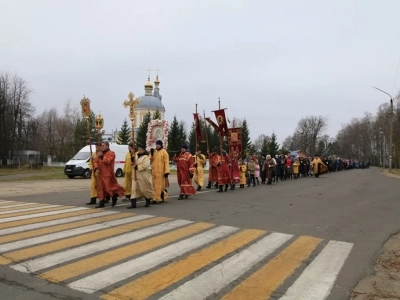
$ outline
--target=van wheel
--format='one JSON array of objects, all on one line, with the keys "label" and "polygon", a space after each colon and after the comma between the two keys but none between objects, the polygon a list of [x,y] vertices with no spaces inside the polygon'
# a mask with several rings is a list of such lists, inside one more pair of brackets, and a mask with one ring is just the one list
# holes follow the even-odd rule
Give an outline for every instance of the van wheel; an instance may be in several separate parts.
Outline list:
[{"label": "van wheel", "polygon": [[74,179],[76,177],[72,175],[67,175],[69,179]]},{"label": "van wheel", "polygon": [[116,177],[122,177],[123,176],[123,172],[122,169],[117,169],[116,173]]},{"label": "van wheel", "polygon": [[89,169],[86,169],[84,172],[82,177],[85,179],[89,179],[91,176]]}]

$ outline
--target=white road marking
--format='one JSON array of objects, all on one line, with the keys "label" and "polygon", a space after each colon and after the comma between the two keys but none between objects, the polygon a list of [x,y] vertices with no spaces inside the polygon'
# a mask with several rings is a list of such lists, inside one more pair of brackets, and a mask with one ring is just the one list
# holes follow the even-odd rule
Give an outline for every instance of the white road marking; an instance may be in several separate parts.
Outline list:
[{"label": "white road marking", "polygon": [[294,283],[280,299],[283,300],[321,300],[326,299],[330,292],[336,279],[348,256],[354,244],[351,243],[335,241],[330,241],[298,278]]},{"label": "white road marking", "polygon": [[96,224],[80,228],[73,229],[41,236],[8,243],[0,245],[0,252],[6,252],[17,249],[35,245],[74,236],[95,231],[109,228],[115,226],[121,225],[146,219],[154,217],[150,215],[139,215],[135,216],[106,222],[100,224]]},{"label": "white road marking", "polygon": [[11,266],[15,270],[26,273],[31,273],[64,263],[72,260],[90,255],[115,247],[130,243],[150,236],[193,223],[193,221],[180,220],[177,220],[161,224],[160,224],[147,228],[125,234],[89,244],[50,255],[31,260]]},{"label": "white road marking", "polygon": [[71,217],[49,221],[37,223],[24,225],[10,228],[0,229],[0,236],[26,231],[48,227],[56,225],[61,225],[67,223],[99,217],[118,213],[120,212],[114,211],[99,211],[98,213],[94,213],[83,215]]},{"label": "white road marking", "polygon": [[13,213],[24,212],[37,210],[44,209],[59,207],[63,206],[61,205],[46,205],[48,206],[44,206],[29,208],[23,208],[15,210],[5,211],[0,212],[0,215],[10,214]]},{"label": "white road marking", "polygon": [[49,216],[53,215],[62,214],[70,212],[79,211],[89,209],[85,207],[74,207],[72,208],[66,209],[39,213],[28,215],[19,216],[11,217],[0,219],[0,223],[5,223],[9,222],[36,218],[38,217]]},{"label": "white road marking", "polygon": [[[131,203],[129,202],[124,202],[124,203],[116,205],[115,207],[131,205]],[[214,191],[201,191],[199,192],[195,192],[198,194],[213,192]],[[169,196],[168,199],[173,198],[178,198],[179,196],[180,195],[175,195],[173,196]],[[141,200],[139,201],[136,202],[138,203],[145,203],[145,201]],[[110,206],[106,207],[104,208],[113,208]],[[194,194],[193,196],[195,196]],[[167,200],[166,202],[168,202]]]},{"label": "white road marking", "polygon": [[17,203],[14,201],[2,201],[4,202],[0,202],[0,207],[5,204],[8,204],[6,205],[13,203]]},{"label": "white road marking", "polygon": [[169,261],[190,251],[198,248],[215,240],[228,235],[238,230],[238,228],[227,226],[221,226],[216,228],[189,238],[152,252],[148,254],[115,266],[68,284],[67,286],[73,289],[91,294],[113,284]]},{"label": "white road marking", "polygon": [[[39,204],[37,203],[24,203],[22,204],[16,204],[12,205],[0,206],[0,210],[6,208],[11,208],[25,206],[36,204]],[[7,203],[10,204],[12,203]]]},{"label": "white road marking", "polygon": [[185,283],[173,291],[158,299],[163,300],[186,299],[190,295],[190,300],[200,300],[205,299],[213,294],[218,292],[225,287],[237,279],[242,275],[293,237],[293,235],[278,233],[271,233],[271,234],[262,239],[222,262],[205,272],[191,280]]}]

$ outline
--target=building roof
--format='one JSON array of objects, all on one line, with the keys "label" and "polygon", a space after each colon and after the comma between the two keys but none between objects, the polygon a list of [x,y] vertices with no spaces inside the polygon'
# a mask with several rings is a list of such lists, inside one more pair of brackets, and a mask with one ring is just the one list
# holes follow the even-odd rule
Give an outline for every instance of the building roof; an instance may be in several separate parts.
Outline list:
[{"label": "building roof", "polygon": [[140,104],[136,107],[140,109],[141,108],[159,110],[160,112],[164,112],[165,110],[165,108],[160,99],[154,96],[150,95],[146,95],[139,97],[140,101]]}]

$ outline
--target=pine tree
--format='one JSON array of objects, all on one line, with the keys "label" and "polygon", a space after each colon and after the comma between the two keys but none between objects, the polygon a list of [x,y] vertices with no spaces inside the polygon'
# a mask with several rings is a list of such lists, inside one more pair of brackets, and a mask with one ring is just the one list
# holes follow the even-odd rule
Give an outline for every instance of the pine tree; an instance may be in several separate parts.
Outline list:
[{"label": "pine tree", "polygon": [[[187,131],[186,133],[185,125],[183,121],[182,120],[179,124],[179,139],[180,145],[186,144],[188,143],[187,138]],[[192,151],[192,149],[189,150]]]},{"label": "pine tree", "polygon": [[170,155],[174,152],[175,152],[181,149],[181,145],[179,135],[179,123],[177,120],[176,116],[174,116],[173,120],[171,123],[169,131],[168,146],[168,151],[169,149],[171,153]]},{"label": "pine tree", "polygon": [[267,142],[267,139],[264,139],[262,144],[261,151],[261,155],[266,155],[270,154],[269,151],[269,147],[267,146],[269,146]]},{"label": "pine tree", "polygon": [[131,129],[128,125],[128,123],[126,119],[125,119],[121,127],[121,129],[118,135],[117,140],[117,144],[128,145],[131,140]]},{"label": "pine tree", "polygon": [[153,116],[153,120],[155,120],[160,119],[161,121],[161,114],[158,109],[157,109],[154,114]]},{"label": "pine tree", "polygon": [[256,150],[254,146],[253,148],[252,146],[249,129],[248,126],[246,119],[244,119],[242,123],[242,144],[243,154],[245,158],[245,151],[250,151],[250,155],[251,154],[255,153]]},{"label": "pine tree", "polygon": [[[86,116],[82,116],[82,119],[77,121],[74,132],[74,146],[76,151],[79,151],[83,146],[88,145],[89,142],[87,126],[87,121],[85,117]],[[95,127],[95,115],[92,111],[89,116],[89,129],[91,138],[91,142],[93,143],[98,141],[98,135],[97,130]],[[102,142],[102,136],[101,136],[104,132],[103,130],[100,134],[100,139]]]},{"label": "pine tree", "polygon": [[148,125],[151,119],[151,115],[149,111],[145,116],[144,115],[143,121],[139,127],[138,130],[136,134],[136,140],[137,146],[140,146],[145,147],[146,145],[147,135]]},{"label": "pine tree", "polygon": [[279,153],[279,144],[277,142],[277,137],[275,133],[272,133],[271,138],[268,144],[268,155],[269,153],[272,157],[276,157],[274,156]]}]

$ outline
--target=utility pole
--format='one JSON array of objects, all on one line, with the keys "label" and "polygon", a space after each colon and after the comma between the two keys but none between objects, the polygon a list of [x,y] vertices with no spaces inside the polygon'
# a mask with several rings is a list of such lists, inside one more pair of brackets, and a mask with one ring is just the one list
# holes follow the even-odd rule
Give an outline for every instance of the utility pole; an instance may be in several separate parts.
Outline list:
[{"label": "utility pole", "polygon": [[393,118],[394,114],[393,107],[393,100],[392,96],[388,93],[378,88],[374,87],[372,87],[386,94],[390,97],[390,109],[389,118],[390,126],[389,145],[389,173],[393,172],[392,171],[392,167],[393,141]]}]

